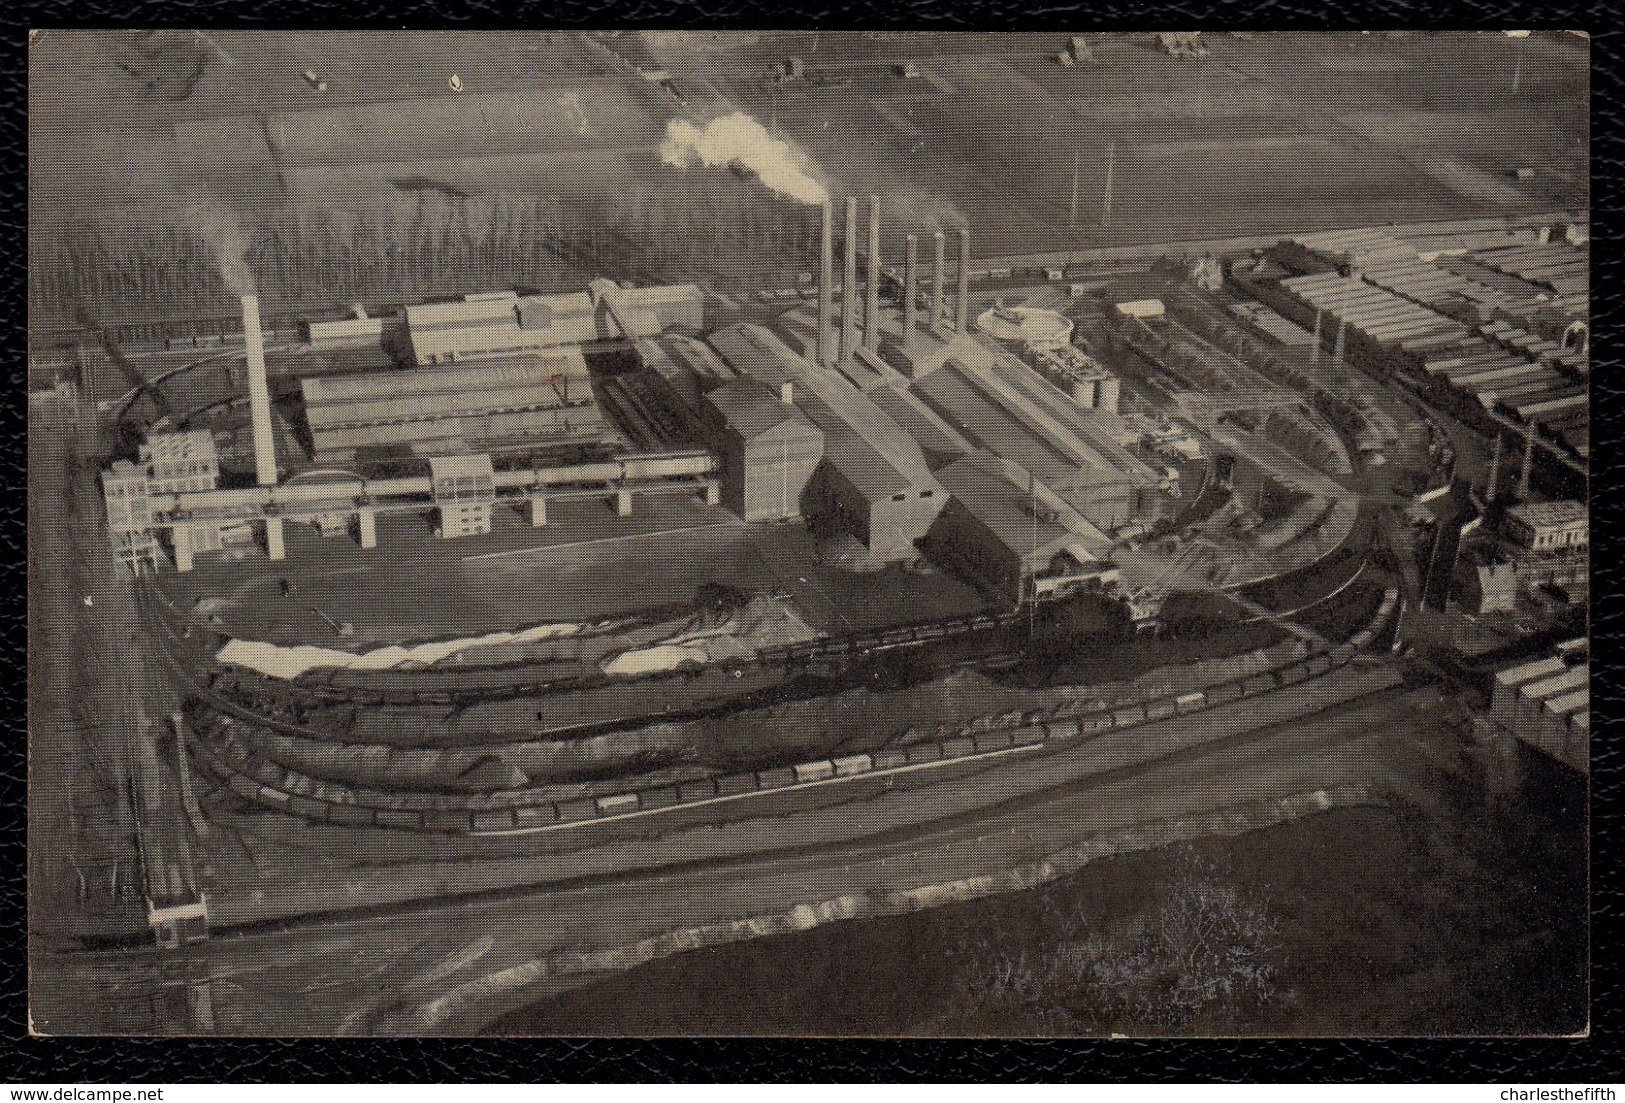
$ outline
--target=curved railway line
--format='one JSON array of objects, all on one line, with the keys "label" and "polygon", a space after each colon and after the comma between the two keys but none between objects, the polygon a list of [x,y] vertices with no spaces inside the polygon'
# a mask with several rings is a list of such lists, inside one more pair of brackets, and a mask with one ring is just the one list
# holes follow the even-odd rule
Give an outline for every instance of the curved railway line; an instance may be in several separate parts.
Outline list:
[{"label": "curved railway line", "polygon": [[[1384,630],[1398,605],[1399,591],[1389,588],[1370,624],[1343,643],[1312,648],[1307,656],[1197,691],[1065,715],[1063,708],[1010,715],[990,730],[955,738],[733,774],[717,774],[623,792],[559,800],[555,790],[536,787],[470,794],[385,790],[321,779],[290,769],[237,734],[207,724],[187,741],[193,760],[217,784],[254,806],[332,825],[468,835],[528,833],[647,814],[670,808],[735,800],[780,789],[832,783],[842,778],[920,770],[984,757],[1034,751],[1240,701],[1304,683],[1348,664]],[[166,659],[203,706],[257,729],[333,743],[332,737],[247,708],[200,684],[181,658],[163,647]],[[168,625],[148,623],[178,644],[185,640]],[[143,601],[144,615],[154,616],[150,601]]]}]

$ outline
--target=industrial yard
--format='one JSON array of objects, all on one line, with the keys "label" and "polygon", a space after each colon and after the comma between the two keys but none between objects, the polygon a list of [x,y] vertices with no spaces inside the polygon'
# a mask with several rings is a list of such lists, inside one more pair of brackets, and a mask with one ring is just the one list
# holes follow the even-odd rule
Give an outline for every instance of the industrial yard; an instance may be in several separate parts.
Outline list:
[{"label": "industrial yard", "polygon": [[[43,157],[31,210],[30,508],[31,884],[35,1027],[43,1033],[568,1033],[618,1030],[606,976],[688,951],[859,921],[945,931],[926,908],[1069,893],[1114,854],[1234,837],[1248,891],[1312,894],[1301,863],[1270,871],[1251,832],[1316,834],[1303,817],[1338,816],[1354,849],[1422,813],[1493,869],[1523,834],[1469,832],[1455,821],[1536,805],[1572,848],[1584,815],[1529,788],[1582,792],[1589,776],[1589,254],[1585,44],[1571,35],[486,35],[92,32],[36,46],[34,135],[94,167],[58,178]],[[1441,1001],[1438,1019],[1317,1019],[1302,1004],[1169,1010],[1136,1021],[1070,990],[1035,1020],[997,1002],[794,1021],[794,1030],[1192,1033],[1474,1029]],[[1545,1002],[1494,1020],[1491,1031],[1570,1033],[1585,899],[1568,876],[1528,931],[1494,937]],[[143,89],[95,133],[66,117],[127,80]],[[1418,936],[1406,979],[1472,951]],[[1427,71],[1442,50],[1459,66],[1448,97]],[[715,1029],[672,1010],[660,1029]],[[998,962],[956,964],[966,984]]]}]

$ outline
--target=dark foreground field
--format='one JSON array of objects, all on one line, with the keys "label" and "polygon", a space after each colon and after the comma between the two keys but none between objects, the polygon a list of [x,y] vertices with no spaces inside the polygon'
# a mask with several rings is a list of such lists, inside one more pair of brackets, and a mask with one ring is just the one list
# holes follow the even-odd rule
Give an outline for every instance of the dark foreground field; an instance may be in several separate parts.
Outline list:
[{"label": "dark foreground field", "polygon": [[[1233,839],[1201,841],[1094,864],[1046,889],[889,919],[834,924],[805,933],[673,957],[506,1017],[488,1027],[491,1034],[993,1035],[1151,1033],[1453,1035],[1568,1034],[1587,1027],[1586,833],[1582,782],[1529,757],[1519,795],[1483,800],[1471,768],[1386,806],[1335,811]],[[1186,956],[1185,979],[1221,965],[1237,978],[1261,965],[1257,990],[1203,998],[1155,971],[1172,960],[1164,919],[1221,905],[1230,944],[1204,965],[1199,954]]]}]

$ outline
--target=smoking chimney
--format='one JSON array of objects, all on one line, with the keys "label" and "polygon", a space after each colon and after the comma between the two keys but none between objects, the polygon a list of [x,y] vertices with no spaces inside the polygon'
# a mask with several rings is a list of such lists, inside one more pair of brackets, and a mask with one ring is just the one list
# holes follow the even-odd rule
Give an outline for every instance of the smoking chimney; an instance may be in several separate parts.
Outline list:
[{"label": "smoking chimney", "polygon": [[866,291],[864,346],[871,351],[878,351],[880,335],[880,321],[879,296],[881,279],[880,214],[880,202],[878,196],[871,195],[868,240],[868,275]]},{"label": "smoking chimney", "polygon": [[906,239],[903,338],[905,344],[913,339],[917,320],[918,276],[917,270],[918,260],[918,237],[910,233]]},{"label": "smoking chimney", "polygon": [[844,260],[843,295],[841,322],[841,344],[840,357],[842,363],[848,363],[854,358],[857,330],[857,263],[858,241],[858,199],[850,195],[846,199],[846,228],[843,248]]},{"label": "smoking chimney", "polygon": [[958,334],[963,335],[968,332],[968,294],[970,251],[968,226],[959,230],[959,252],[956,327]]},{"label": "smoking chimney", "polygon": [[935,330],[940,324],[944,316],[944,301],[946,274],[945,249],[945,234],[938,230],[934,235],[935,261],[931,310],[931,317],[928,324],[928,329]]},{"label": "smoking chimney", "polygon": [[249,392],[252,434],[257,480],[261,486],[276,485],[277,471],[265,359],[258,298],[254,295],[243,295],[241,299],[243,319],[247,377]]},{"label": "smoking chimney", "polygon": [[831,347],[833,320],[833,246],[832,237],[833,231],[831,203],[826,199],[821,205],[821,264],[818,288],[818,329],[816,346],[818,362],[823,366],[832,366],[835,358]]}]

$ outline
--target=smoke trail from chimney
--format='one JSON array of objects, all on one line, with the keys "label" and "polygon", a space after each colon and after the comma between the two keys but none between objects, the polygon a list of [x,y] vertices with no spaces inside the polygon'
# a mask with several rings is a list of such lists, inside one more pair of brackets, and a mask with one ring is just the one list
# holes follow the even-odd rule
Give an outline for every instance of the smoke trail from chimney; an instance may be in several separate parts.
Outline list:
[{"label": "smoke trail from chimney", "polygon": [[669,122],[660,153],[663,162],[682,171],[698,163],[709,167],[738,167],[755,175],[770,190],[803,204],[814,205],[829,201],[828,189],[816,178],[811,160],[798,148],[789,142],[772,136],[757,120],[745,113],[738,112],[710,121],[703,128],[685,119],[674,119]]},{"label": "smoke trail from chimney", "polygon": [[257,293],[256,281],[247,259],[250,242],[238,217],[215,202],[202,200],[187,205],[180,214],[181,224],[211,251],[221,276],[231,293],[240,296]]}]

